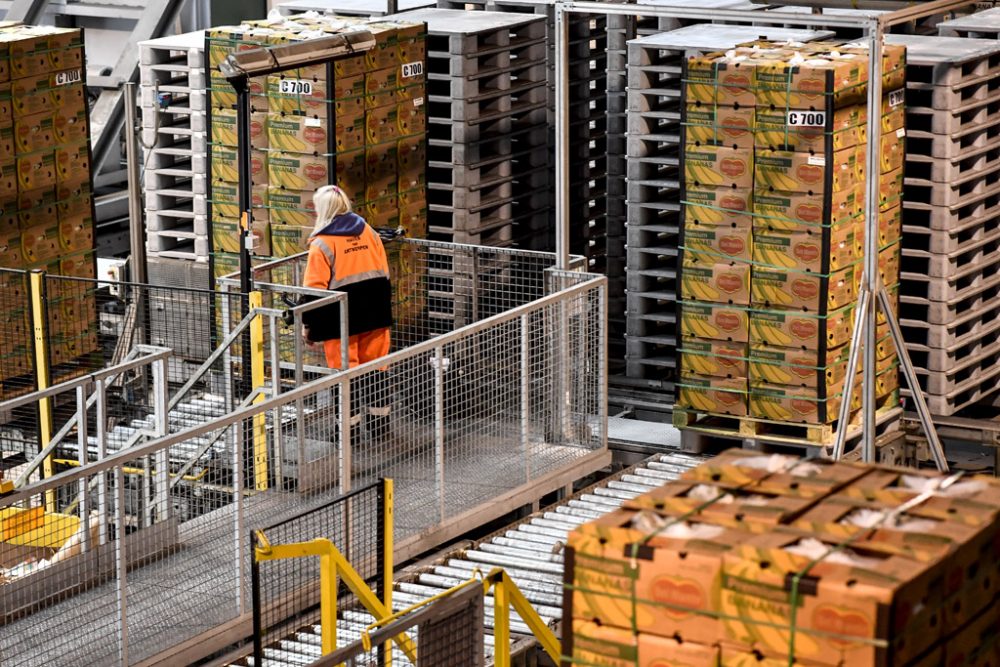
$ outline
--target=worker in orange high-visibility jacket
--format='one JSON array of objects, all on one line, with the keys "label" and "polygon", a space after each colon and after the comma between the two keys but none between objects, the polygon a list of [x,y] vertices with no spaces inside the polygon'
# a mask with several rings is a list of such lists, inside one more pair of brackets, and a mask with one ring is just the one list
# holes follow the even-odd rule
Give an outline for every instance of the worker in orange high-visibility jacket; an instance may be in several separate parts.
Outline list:
[{"label": "worker in orange high-visibility jacket", "polygon": [[[318,189],[313,197],[317,218],[314,230],[309,239],[308,259],[304,279],[304,287],[345,292],[348,296],[349,366],[353,367],[386,356],[390,350],[392,315],[391,290],[388,260],[381,238],[362,217],[352,212],[351,201],[338,186],[325,186]],[[366,396],[366,418],[370,432],[384,430],[390,413],[386,387],[380,387],[380,396]],[[342,357],[339,337],[322,341],[328,366],[333,369],[340,369]],[[330,315],[331,322],[324,322],[324,329],[339,325],[339,315]],[[319,337],[311,337],[308,327],[304,333],[307,342],[319,342]]]}]

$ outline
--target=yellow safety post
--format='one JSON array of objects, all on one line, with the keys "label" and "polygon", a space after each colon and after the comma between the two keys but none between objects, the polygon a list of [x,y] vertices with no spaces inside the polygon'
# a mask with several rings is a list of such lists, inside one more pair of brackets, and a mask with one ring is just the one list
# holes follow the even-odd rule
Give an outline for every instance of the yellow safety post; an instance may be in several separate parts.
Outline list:
[{"label": "yellow safety post", "polygon": [[510,628],[509,611],[512,606],[556,665],[561,663],[561,652],[559,642],[552,630],[547,626],[515,583],[503,569],[496,568],[484,579],[484,591],[488,592],[491,586],[494,590],[494,663],[496,667],[510,667]]},{"label": "yellow safety post", "polygon": [[[383,583],[383,604],[386,610],[391,614],[393,609],[392,602],[392,596],[394,576],[394,543],[393,539],[394,521],[394,489],[393,480],[386,478],[383,482]],[[392,667],[392,641],[386,641],[384,648],[383,667]]]},{"label": "yellow safety post", "polygon": [[[254,478],[255,489],[265,491],[268,487],[268,464],[266,422],[266,418],[263,413],[253,417],[253,444]],[[257,314],[249,325],[250,333],[250,349],[252,390],[259,390],[263,388],[265,383],[264,336],[262,315]],[[258,291],[249,293],[249,305],[251,309],[262,308],[262,294]],[[254,404],[262,403],[266,398],[261,391],[253,400]]]},{"label": "yellow safety post", "polygon": [[509,667],[511,663],[510,646],[510,630],[509,607],[506,588],[503,584],[502,570],[497,577],[494,570],[484,583],[485,593],[492,584],[494,597],[494,666],[499,667]]},{"label": "yellow safety post", "polygon": [[[390,613],[370,588],[330,540],[321,538],[310,541],[283,545],[271,545],[261,531],[257,531],[259,545],[255,551],[255,557],[258,562],[283,559],[316,556],[321,558],[321,615],[321,643],[324,654],[332,652],[336,645],[336,601],[337,577],[342,578],[349,588],[376,619],[386,618]],[[416,646],[405,633],[392,638],[411,662],[416,664]]]},{"label": "yellow safety post", "polygon": [[[29,290],[32,313],[34,340],[36,381],[38,390],[49,389],[49,357],[44,290],[44,273],[40,271],[32,271],[29,276]],[[40,441],[40,448],[45,448],[51,440],[53,433],[53,422],[52,401],[50,397],[39,399]],[[55,474],[53,458],[50,454],[43,460],[43,476],[47,478]],[[46,511],[52,513],[56,511],[55,492],[51,490],[45,494]]]}]

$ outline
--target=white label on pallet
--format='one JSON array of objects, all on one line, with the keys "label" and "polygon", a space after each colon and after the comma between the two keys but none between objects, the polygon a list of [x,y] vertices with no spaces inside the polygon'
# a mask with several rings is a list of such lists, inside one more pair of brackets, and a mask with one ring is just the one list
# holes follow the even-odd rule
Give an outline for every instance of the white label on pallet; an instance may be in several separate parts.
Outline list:
[{"label": "white label on pallet", "polygon": [[904,101],[905,97],[905,93],[903,89],[899,89],[901,90],[891,91],[888,96],[889,102],[890,107],[896,107],[901,105]]},{"label": "white label on pallet", "polygon": [[424,101],[423,97],[416,97],[418,98],[414,98],[413,103],[414,107],[418,107],[422,106]]},{"label": "white label on pallet", "polygon": [[306,117],[304,120],[304,125],[307,127],[322,127],[322,121],[320,118],[310,117]]},{"label": "white label on pallet", "polygon": [[789,111],[787,115],[787,125],[801,127],[826,127],[826,113],[822,111]]},{"label": "white label on pallet", "polygon": [[401,68],[402,78],[408,78],[417,76],[421,76],[424,72],[424,63],[419,61],[415,62],[402,64]]},{"label": "white label on pallet", "polygon": [[81,82],[82,80],[82,70],[70,70],[56,73],[55,82],[57,86],[69,85]]},{"label": "white label on pallet", "polygon": [[280,93],[292,95],[312,95],[313,91],[313,82],[310,80],[286,79],[282,79],[280,83]]},{"label": "white label on pallet", "polygon": [[825,156],[821,155],[812,155],[808,157],[807,162],[809,165],[816,166],[825,167],[826,163]]},{"label": "white label on pallet", "polygon": [[897,129],[896,134],[897,138],[901,138],[905,137],[906,132],[905,128],[901,128]]}]

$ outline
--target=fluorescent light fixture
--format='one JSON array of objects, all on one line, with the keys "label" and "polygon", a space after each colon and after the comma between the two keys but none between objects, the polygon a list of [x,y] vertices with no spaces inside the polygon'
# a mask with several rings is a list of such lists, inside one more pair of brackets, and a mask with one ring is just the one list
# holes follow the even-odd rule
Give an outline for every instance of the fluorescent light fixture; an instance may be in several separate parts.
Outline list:
[{"label": "fluorescent light fixture", "polygon": [[231,81],[270,74],[285,70],[317,64],[340,57],[347,57],[370,50],[377,43],[371,32],[362,30],[335,34],[329,36],[269,47],[265,47],[232,53],[219,65],[219,69],[226,78]]}]

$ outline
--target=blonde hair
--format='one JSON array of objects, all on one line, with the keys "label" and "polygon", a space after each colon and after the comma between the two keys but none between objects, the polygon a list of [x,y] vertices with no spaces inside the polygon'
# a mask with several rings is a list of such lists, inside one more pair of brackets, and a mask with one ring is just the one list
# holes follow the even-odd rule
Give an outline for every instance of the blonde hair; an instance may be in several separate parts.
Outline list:
[{"label": "blonde hair", "polygon": [[338,187],[334,185],[328,185],[317,189],[313,196],[313,200],[317,218],[313,233],[316,234],[329,224],[334,217],[352,212],[352,203],[348,196]]}]

